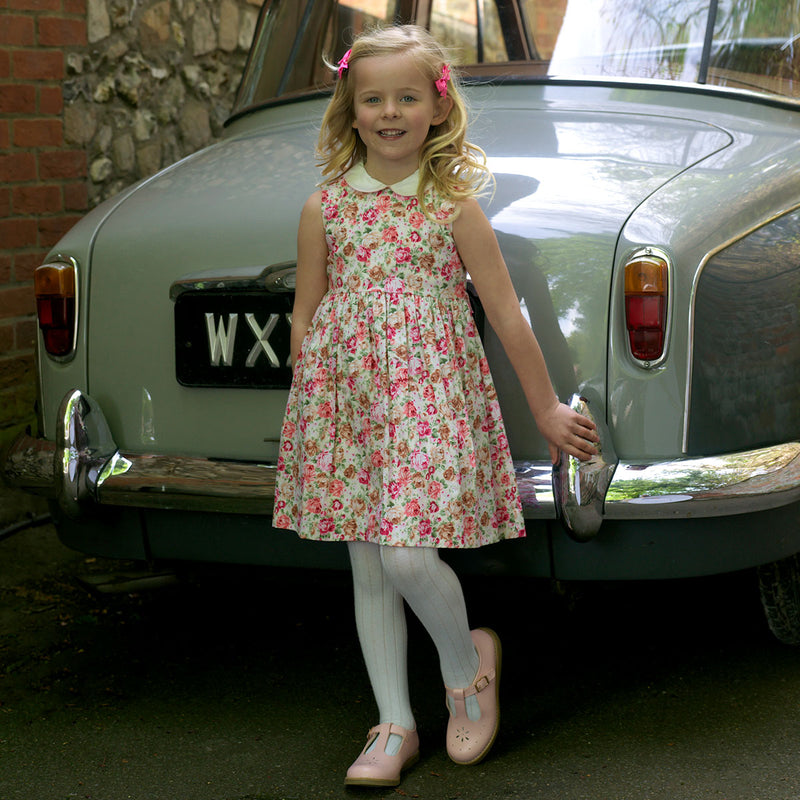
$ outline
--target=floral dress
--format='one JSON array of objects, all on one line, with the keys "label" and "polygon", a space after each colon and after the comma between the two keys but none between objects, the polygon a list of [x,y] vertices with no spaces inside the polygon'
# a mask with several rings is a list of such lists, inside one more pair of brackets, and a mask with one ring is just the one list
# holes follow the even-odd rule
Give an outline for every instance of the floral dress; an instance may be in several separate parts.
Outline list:
[{"label": "floral dress", "polygon": [[524,535],[524,523],[510,454],[496,393],[468,301],[465,272],[448,224],[455,207],[428,194],[426,201],[436,221],[423,214],[416,198],[418,174],[389,187],[377,182],[359,165],[322,191],[322,210],[328,250],[328,290],[318,307],[298,357],[281,436],[273,525],[297,531],[300,537],[328,541],[366,541],[384,545],[470,548]]}]

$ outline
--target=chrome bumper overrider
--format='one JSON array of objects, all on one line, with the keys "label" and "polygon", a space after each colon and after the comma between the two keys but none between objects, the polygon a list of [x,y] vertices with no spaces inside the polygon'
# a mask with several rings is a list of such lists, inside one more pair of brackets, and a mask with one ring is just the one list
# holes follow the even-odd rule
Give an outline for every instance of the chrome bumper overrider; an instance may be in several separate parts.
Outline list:
[{"label": "chrome bumper overrider", "polygon": [[[596,419],[601,440],[600,454],[584,464],[567,457],[554,469],[548,462],[514,462],[526,519],[562,519],[569,534],[580,542],[595,537],[603,520],[672,519],[730,515],[779,507],[800,500],[800,442],[711,457],[635,463],[617,462],[606,427]],[[123,453],[116,447],[100,408],[91,397],[75,389],[61,403],[55,443],[21,434],[4,455],[1,474],[8,484],[57,500],[64,513],[76,519],[98,505],[141,507],[270,515],[272,511],[276,469],[274,464],[247,463],[192,457]],[[589,413],[587,401],[576,396],[570,404],[583,413]]]}]

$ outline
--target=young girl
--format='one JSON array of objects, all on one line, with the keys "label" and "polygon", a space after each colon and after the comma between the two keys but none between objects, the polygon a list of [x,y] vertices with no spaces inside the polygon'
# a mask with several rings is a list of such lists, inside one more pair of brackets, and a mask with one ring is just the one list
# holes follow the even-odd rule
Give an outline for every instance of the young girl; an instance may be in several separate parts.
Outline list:
[{"label": "young girl", "polygon": [[353,572],[357,629],[380,717],[344,781],[351,785],[393,786],[419,755],[418,738],[408,694],[404,600],[419,618],[437,646],[449,713],[446,750],[456,763],[477,764],[490,749],[498,729],[499,640],[488,628],[470,631],[461,587],[455,574],[439,557],[438,548],[477,547],[526,534],[498,401],[467,298],[466,271],[470,274],[493,329],[503,343],[555,462],[559,450],[585,460],[594,453],[594,424],[557,401],[539,346],[522,313],[493,232],[474,196],[490,178],[480,149],[466,142],[466,109],[444,51],[423,28],[400,25],[360,36],[338,64],[338,82],[322,123],[318,151],[326,180],[304,207],[299,226],[296,294],[292,318],[293,381],[282,433],[274,518],[275,527],[294,529],[303,538],[347,542]]}]

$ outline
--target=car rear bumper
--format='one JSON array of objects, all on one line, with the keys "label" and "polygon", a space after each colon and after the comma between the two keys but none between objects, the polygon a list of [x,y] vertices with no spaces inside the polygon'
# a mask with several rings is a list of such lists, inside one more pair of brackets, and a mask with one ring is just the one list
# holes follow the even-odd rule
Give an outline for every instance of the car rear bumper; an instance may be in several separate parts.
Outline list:
[{"label": "car rear bumper", "polygon": [[[514,462],[526,519],[561,519],[570,535],[580,542],[595,537],[603,520],[681,519],[732,515],[777,508],[800,500],[800,442],[791,442],[755,450],[700,458],[639,462],[616,461],[606,426],[596,420],[601,437],[601,454],[587,463],[566,457],[555,469],[547,462]],[[10,485],[57,500],[66,515],[77,520],[99,505],[268,515],[272,513],[277,465],[182,456],[123,453],[116,447],[100,407],[92,398],[75,389],[64,398],[59,411],[56,442],[21,434],[2,456],[2,476]],[[583,413],[590,413],[585,399],[574,397],[571,403]]]}]

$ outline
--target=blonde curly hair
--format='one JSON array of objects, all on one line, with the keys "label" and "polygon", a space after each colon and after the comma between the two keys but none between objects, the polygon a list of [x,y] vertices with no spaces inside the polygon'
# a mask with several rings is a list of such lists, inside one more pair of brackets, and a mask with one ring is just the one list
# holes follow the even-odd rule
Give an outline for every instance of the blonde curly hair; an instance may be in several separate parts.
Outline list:
[{"label": "blonde curly hair", "polygon": [[[421,73],[430,78],[432,86],[442,75],[442,66],[451,64],[447,52],[425,29],[414,25],[398,25],[373,30],[356,38],[351,48],[347,68],[342,71],[322,120],[317,149],[318,162],[327,183],[334,182],[356,164],[366,159],[366,147],[352,124],[354,120],[354,90],[350,67],[361,58],[399,54],[412,54]],[[426,209],[425,194],[430,186],[445,200],[457,202],[474,196],[493,180],[483,150],[466,140],[468,114],[458,78],[451,68],[446,94],[453,100],[452,108],[443,123],[432,126],[420,153],[420,181],[417,195],[422,208]]]}]

